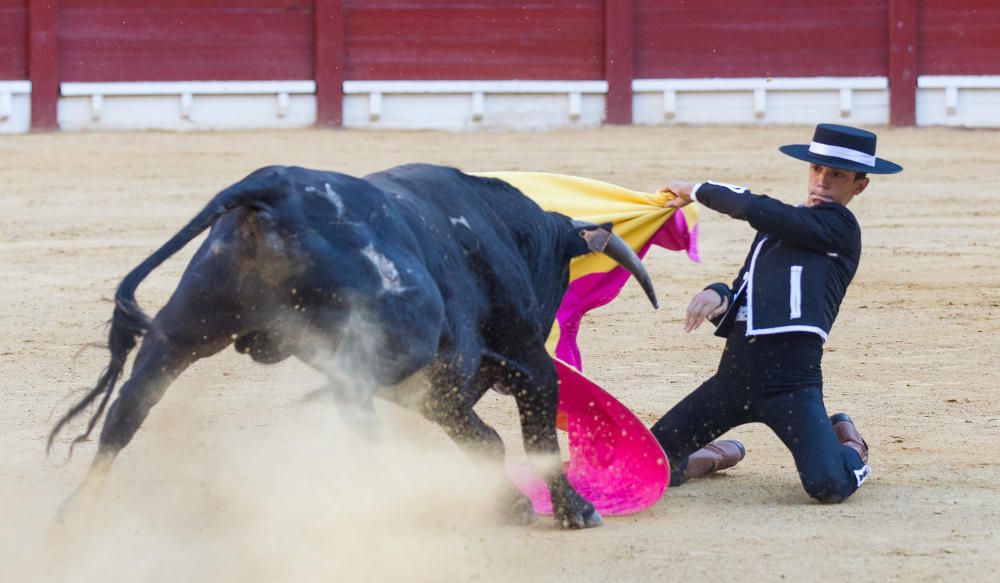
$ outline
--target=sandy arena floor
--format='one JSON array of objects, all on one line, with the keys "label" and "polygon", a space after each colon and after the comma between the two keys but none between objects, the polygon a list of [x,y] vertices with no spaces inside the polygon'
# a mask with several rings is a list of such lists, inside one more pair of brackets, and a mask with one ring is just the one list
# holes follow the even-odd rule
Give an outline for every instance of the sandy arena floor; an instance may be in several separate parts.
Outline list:
[{"label": "sandy arena floor", "polygon": [[[1000,561],[1000,199],[994,187],[1000,132],[923,129],[881,130],[878,153],[907,167],[899,176],[877,177],[852,207],[864,227],[865,255],[827,347],[825,374],[827,407],[851,412],[871,447],[872,479],[845,505],[819,506],[802,492],[789,454],[766,428],[748,425],[729,433],[748,445],[747,461],[728,473],[671,491],[654,507],[636,516],[609,518],[601,529],[564,533],[546,519],[526,528],[499,525],[490,509],[490,480],[428,422],[392,406],[380,406],[391,436],[382,445],[366,445],[345,434],[330,403],[298,403],[320,380],[298,362],[264,368],[230,350],[194,366],[171,389],[115,465],[99,506],[84,521],[50,530],[57,507],[83,476],[96,442],[82,443],[69,463],[62,463],[82,421],[61,436],[48,460],[43,445],[53,422],[106,365],[106,351],[85,345],[103,341],[114,289],[120,278],[185,223],[214,193],[262,164],[290,163],[360,174],[413,160],[444,163],[470,170],[541,170],[582,175],[650,191],[674,178],[713,179],[750,186],[793,203],[804,199],[806,165],[778,154],[777,145],[808,140],[811,129],[610,128],[533,134],[318,131],[188,134],[131,133],[0,137],[0,445],[0,580],[223,581],[325,580],[488,581],[826,580],[995,580]],[[653,313],[632,282],[618,301],[585,319],[582,335],[585,371],[650,423],[712,372],[723,343],[704,328],[686,336],[680,322],[687,299],[707,282],[733,277],[753,236],[748,226],[702,209],[702,265],[659,249],[647,259],[664,307]],[[165,301],[195,246],[191,246],[149,278],[139,291],[139,301],[151,314]],[[512,400],[489,394],[479,408],[511,445],[520,442]]]}]

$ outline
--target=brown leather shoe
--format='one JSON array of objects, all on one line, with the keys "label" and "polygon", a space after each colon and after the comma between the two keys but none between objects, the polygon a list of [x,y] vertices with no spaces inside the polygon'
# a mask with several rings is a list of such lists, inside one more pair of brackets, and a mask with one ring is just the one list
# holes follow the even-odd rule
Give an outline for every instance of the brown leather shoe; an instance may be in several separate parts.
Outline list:
[{"label": "brown leather shoe", "polygon": [[706,477],[716,472],[733,467],[745,457],[745,448],[741,442],[734,440],[717,440],[691,454],[688,459],[688,464],[684,472],[684,481]]},{"label": "brown leather shoe", "polygon": [[868,445],[861,436],[852,420],[846,413],[841,412],[833,415],[830,418],[835,434],[842,445],[849,447],[858,452],[862,459],[863,463],[868,464]]}]

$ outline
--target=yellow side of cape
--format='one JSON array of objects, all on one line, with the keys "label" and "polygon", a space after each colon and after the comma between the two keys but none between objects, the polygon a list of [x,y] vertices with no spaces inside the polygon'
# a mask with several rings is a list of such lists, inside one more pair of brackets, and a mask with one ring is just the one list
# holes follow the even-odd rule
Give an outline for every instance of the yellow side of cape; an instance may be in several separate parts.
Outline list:
[{"label": "yellow side of cape", "polygon": [[[674,196],[669,193],[646,193],[591,179],[551,173],[510,171],[506,172],[483,172],[476,175],[501,179],[517,188],[547,211],[559,212],[572,218],[598,224],[613,223],[613,231],[637,252],[648,242],[673,214],[676,209],[663,207]],[[571,263],[570,280],[592,273],[609,271],[616,266],[613,260],[601,254],[590,254],[576,259]],[[682,209],[688,224],[693,226],[697,220],[697,213],[692,204]]]}]

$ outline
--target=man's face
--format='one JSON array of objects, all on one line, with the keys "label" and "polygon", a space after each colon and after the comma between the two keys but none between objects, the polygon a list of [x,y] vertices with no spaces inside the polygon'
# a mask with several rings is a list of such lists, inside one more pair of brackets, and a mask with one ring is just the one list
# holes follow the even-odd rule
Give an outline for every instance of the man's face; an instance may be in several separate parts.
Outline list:
[{"label": "man's face", "polygon": [[846,206],[853,198],[864,190],[870,181],[867,177],[859,178],[856,172],[811,163],[809,169],[807,206],[811,207],[826,202],[832,202]]}]

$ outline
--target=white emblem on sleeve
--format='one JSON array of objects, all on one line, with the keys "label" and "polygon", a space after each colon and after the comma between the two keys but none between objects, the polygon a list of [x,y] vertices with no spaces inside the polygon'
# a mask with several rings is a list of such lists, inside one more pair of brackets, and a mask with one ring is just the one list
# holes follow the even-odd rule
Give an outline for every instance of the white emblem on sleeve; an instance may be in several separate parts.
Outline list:
[{"label": "white emblem on sleeve", "polygon": [[744,187],[736,186],[731,184],[718,182],[709,180],[707,183],[726,188],[736,193],[741,194],[748,190]]}]

